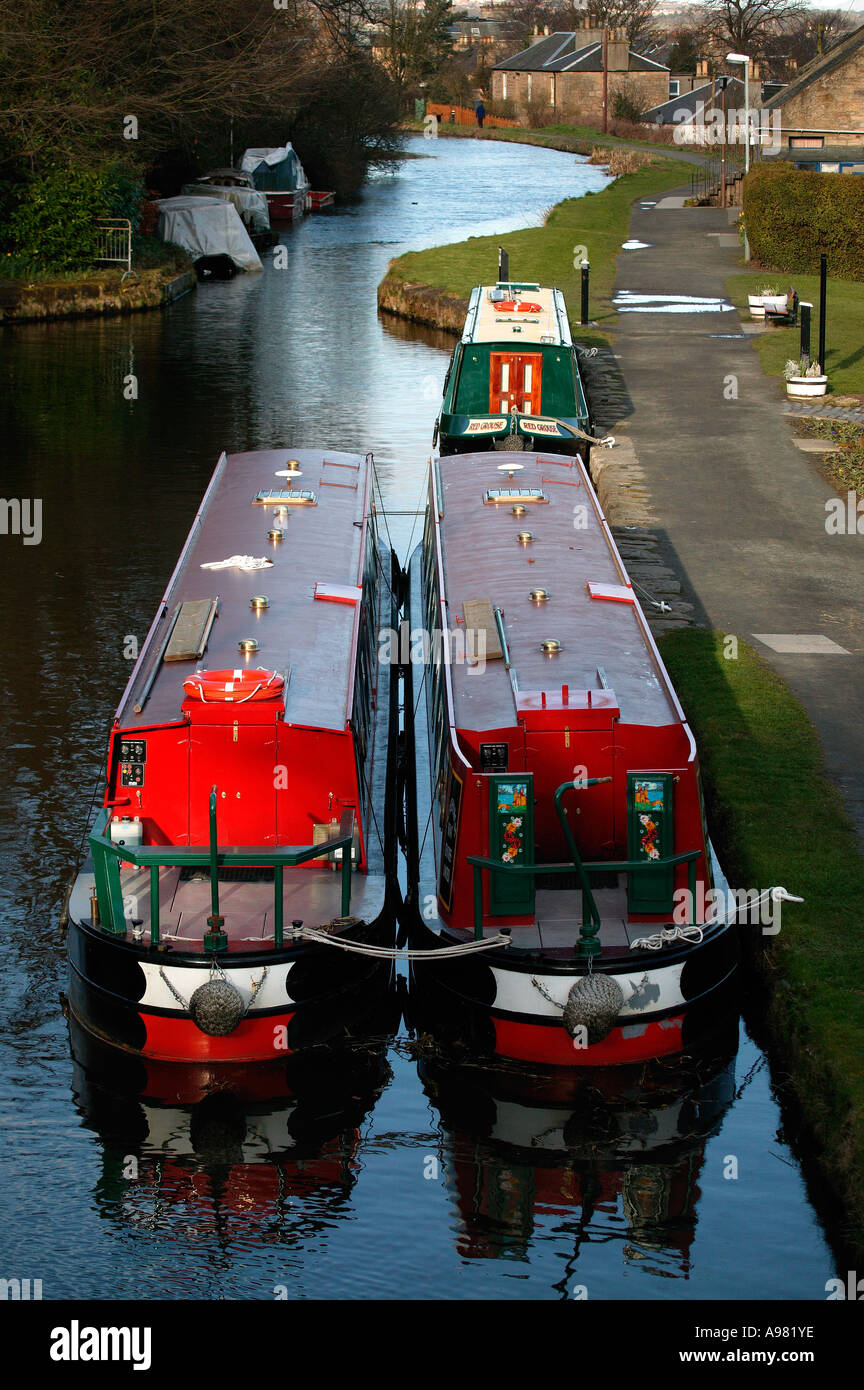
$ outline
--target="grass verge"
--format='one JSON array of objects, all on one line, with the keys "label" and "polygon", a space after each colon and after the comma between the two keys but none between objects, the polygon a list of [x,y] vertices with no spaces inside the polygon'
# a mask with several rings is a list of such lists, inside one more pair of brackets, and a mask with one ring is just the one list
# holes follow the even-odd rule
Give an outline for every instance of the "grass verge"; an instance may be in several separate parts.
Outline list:
[{"label": "grass verge", "polygon": [[[682,162],[698,162],[699,153],[692,154],[668,139],[640,140],[627,135],[606,134],[592,126],[573,124],[558,124],[539,128],[505,128],[460,126],[442,122],[438,129],[439,137],[507,141],[525,143],[579,153],[588,154],[594,146],[618,145],[655,151],[667,147],[682,151]],[[424,124],[419,122],[406,122],[401,129],[416,134],[424,134]]]},{"label": "grass verge", "polygon": [[818,738],[804,710],[791,691],[751,647],[739,642],[737,659],[724,659],[724,635],[693,629],[664,636],[659,646],[698,741],[712,835],[731,885],[765,887],[779,883],[806,901],[786,905],[778,935],[762,936],[759,927],[742,927],[745,949],[768,988],[766,1022],[774,1045],[786,1063],[801,1111],[817,1142],[819,1164],[843,1203],[848,1225],[843,1234],[849,1245],[864,1254],[864,936],[859,929],[860,906],[864,896],[864,866],[855,829],[836,789],[826,776]]},{"label": "grass verge", "polygon": [[[491,282],[497,269],[497,248],[503,245],[510,255],[511,275],[558,286],[564,293],[575,328],[580,300],[581,270],[574,263],[574,247],[586,246],[591,267],[590,314],[600,328],[616,315],[610,301],[615,279],[615,260],[623,242],[627,239],[632,204],[637,198],[681,185],[684,175],[680,163],[659,156],[634,173],[621,176],[601,192],[565,200],[552,209],[541,227],[485,237],[474,237],[462,242],[403,255],[390,263],[388,277],[431,286],[467,298],[474,285]],[[580,341],[598,336],[579,328]]]},{"label": "grass verge", "polygon": [[[822,365],[829,375],[828,392],[857,394],[864,393],[864,343],[861,338],[864,319],[864,283],[829,278],[827,288],[826,325],[826,363]],[[811,357],[815,360],[818,354],[818,325],[819,277],[815,275],[785,275],[765,269],[727,277],[726,286],[728,297],[749,318],[747,295],[754,292],[754,285],[771,281],[782,292],[792,283],[800,299],[814,304],[811,320]],[[781,378],[786,361],[799,357],[800,329],[795,327],[771,329],[758,337],[756,344],[763,372]]]}]

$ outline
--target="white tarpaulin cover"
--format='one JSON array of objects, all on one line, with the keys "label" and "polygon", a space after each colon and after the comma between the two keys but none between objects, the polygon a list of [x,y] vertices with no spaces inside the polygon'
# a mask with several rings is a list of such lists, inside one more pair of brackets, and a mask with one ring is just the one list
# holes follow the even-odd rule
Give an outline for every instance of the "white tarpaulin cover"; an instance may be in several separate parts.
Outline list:
[{"label": "white tarpaulin cover", "polygon": [[270,231],[270,219],[266,195],[259,190],[232,186],[195,183],[183,186],[182,195],[196,197],[216,197],[231,203],[237,210],[246,227],[251,231]]},{"label": "white tarpaulin cover", "polygon": [[262,264],[239,215],[233,204],[214,197],[181,195],[177,197],[160,200],[158,234],[163,240],[178,244],[196,260],[204,256],[228,255],[242,270],[262,269]]},{"label": "white tarpaulin cover", "polygon": [[250,148],[244,152],[240,165],[241,170],[254,174],[262,163],[273,168],[287,161],[293,166],[295,177],[283,185],[286,189],[292,187],[301,188],[308,187],[308,180],[302,165],[292,145],[289,143],[282,147],[272,147]]}]

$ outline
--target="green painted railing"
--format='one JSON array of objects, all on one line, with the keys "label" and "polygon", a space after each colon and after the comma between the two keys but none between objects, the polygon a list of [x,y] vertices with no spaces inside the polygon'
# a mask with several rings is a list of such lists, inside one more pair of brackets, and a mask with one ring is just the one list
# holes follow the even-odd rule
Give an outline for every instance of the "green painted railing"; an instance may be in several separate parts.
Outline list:
[{"label": "green painted railing", "polygon": [[120,872],[121,861],[150,871],[150,942],[154,947],[160,940],[160,869],[174,867],[207,867],[210,872],[211,902],[210,930],[203,938],[204,950],[219,951],[228,949],[219,908],[218,867],[272,867],[274,871],[274,948],[282,947],[284,935],[283,904],[283,872],[286,867],[295,867],[342,849],[341,884],[341,916],[350,915],[354,810],[343,811],[338,835],[312,846],[258,847],[233,848],[220,847],[216,840],[216,788],[211,791],[209,804],[210,842],[207,847],[147,846],[137,847],[115,844],[105,835],[111,815],[110,807],[100,813],[89,839],[93,860],[100,921],[103,930],[118,936],[125,935],[127,929]]},{"label": "green painted railing", "polygon": [[562,784],[556,791],[554,798],[555,808],[563,828],[572,857],[572,862],[553,864],[503,864],[497,860],[481,856],[469,856],[467,860],[473,869],[474,915],[474,939],[483,939],[483,872],[531,876],[533,882],[537,875],[577,874],[582,894],[583,919],[580,927],[578,950],[580,955],[591,956],[599,954],[601,947],[599,939],[601,919],[588,879],[589,872],[656,872],[686,863],[688,867],[688,882],[691,907],[696,903],[696,861],[702,856],[702,850],[695,849],[662,859],[651,860],[604,861],[589,863],[582,860],[563,810],[562,801],[564,792],[611,781],[607,778],[586,779],[577,785],[571,782]]}]

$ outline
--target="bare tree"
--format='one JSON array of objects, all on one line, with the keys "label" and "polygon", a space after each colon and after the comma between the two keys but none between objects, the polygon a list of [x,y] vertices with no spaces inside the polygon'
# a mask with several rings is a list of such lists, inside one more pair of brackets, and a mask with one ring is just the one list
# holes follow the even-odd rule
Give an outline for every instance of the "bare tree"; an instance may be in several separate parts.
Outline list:
[{"label": "bare tree", "polygon": [[85,163],[120,154],[148,161],[168,147],[204,142],[229,121],[266,115],[290,118],[320,87],[320,75],[360,7],[358,0],[316,0],[287,7],[236,0],[98,0],[85,6],[77,0],[0,0],[0,160],[37,169],[53,164]]},{"label": "bare tree", "polygon": [[805,10],[804,0],[706,0],[704,7],[704,33],[720,46],[729,46],[734,50],[755,58],[765,57],[771,48],[774,38],[784,24]]},{"label": "bare tree", "polygon": [[826,51],[855,27],[855,20],[850,17],[848,11],[835,10],[805,10],[790,17],[777,35],[773,38],[768,56],[773,65],[780,70],[777,75],[783,75],[783,69],[792,62],[800,69]]},{"label": "bare tree", "polygon": [[387,0],[379,9],[376,44],[381,60],[400,90],[435,76],[451,55],[452,45],[448,27],[452,19],[452,0],[426,0],[422,7],[414,0]]},{"label": "bare tree", "polygon": [[587,25],[593,28],[608,28],[627,37],[631,46],[646,39],[654,27],[654,16],[657,0],[591,0],[581,5],[574,0],[546,0],[546,4],[534,0],[514,0],[510,7],[509,15],[530,43],[536,29],[547,27],[550,31],[577,32]]}]

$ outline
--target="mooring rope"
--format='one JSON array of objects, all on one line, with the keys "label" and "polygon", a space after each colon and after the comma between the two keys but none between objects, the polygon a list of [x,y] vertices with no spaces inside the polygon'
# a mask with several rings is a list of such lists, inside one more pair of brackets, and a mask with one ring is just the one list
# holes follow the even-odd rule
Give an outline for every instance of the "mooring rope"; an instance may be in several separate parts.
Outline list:
[{"label": "mooring rope", "polygon": [[587,441],[602,447],[613,448],[616,442],[615,436],[611,435],[600,437],[592,436],[578,427],[570,425],[560,419],[555,422],[573,434]]},{"label": "mooring rope", "polygon": [[769,897],[775,902],[805,902],[803,898],[792,895],[783,886],[774,886],[765,890],[752,902],[748,902],[722,918],[709,917],[703,924],[689,924],[662,929],[652,936],[640,938],[631,943],[630,949],[660,950],[664,945],[680,939],[697,943],[702,941],[705,928],[717,925],[722,926],[727,925],[745,909],[749,912],[758,907]]},{"label": "mooring rope", "polygon": [[484,940],[461,943],[446,947],[423,949],[400,949],[350,941],[337,936],[329,935],[314,928],[300,927],[295,930],[295,935],[316,943],[333,946],[351,952],[381,959],[400,960],[425,959],[444,959],[508,946],[512,943],[510,937],[501,935]]}]

